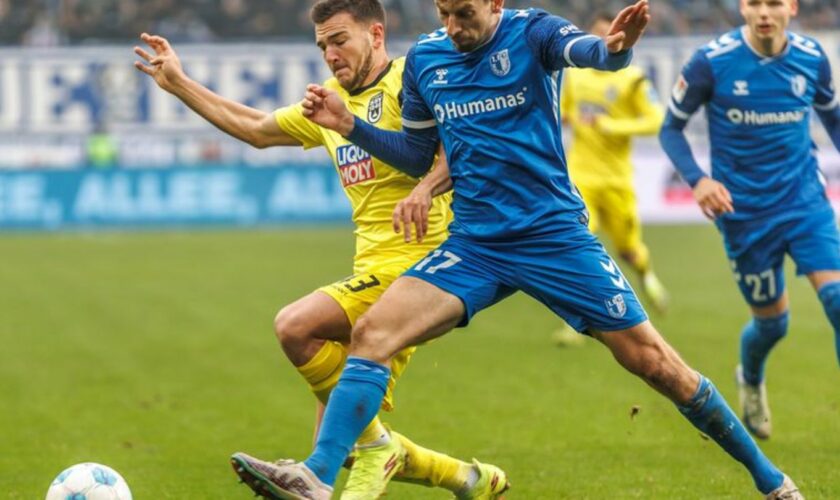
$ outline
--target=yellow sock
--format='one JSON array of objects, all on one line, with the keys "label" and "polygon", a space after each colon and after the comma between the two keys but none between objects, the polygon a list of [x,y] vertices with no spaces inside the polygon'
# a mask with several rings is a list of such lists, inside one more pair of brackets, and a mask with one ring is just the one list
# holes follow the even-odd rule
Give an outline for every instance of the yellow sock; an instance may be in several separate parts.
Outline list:
[{"label": "yellow sock", "polygon": [[418,445],[402,435],[397,434],[407,452],[406,464],[404,468],[398,475],[400,479],[413,481],[432,487],[442,487],[454,493],[461,491],[465,485],[472,465],[438,452],[423,447]]},{"label": "yellow sock", "polygon": [[347,354],[346,348],[339,342],[327,341],[311,360],[297,369],[306,381],[317,398],[326,406],[329,394],[338,382],[346,360]]},{"label": "yellow sock", "polygon": [[376,416],[362,432],[357,440],[357,444],[363,446],[378,441],[389,434],[388,432],[377,416]]}]

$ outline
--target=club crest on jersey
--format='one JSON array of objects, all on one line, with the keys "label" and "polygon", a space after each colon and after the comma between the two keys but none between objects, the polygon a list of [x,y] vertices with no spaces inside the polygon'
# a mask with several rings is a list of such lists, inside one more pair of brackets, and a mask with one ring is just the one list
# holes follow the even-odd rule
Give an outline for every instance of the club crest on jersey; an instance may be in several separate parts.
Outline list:
[{"label": "club crest on jersey", "polygon": [[336,149],[336,160],[343,187],[347,187],[361,183],[375,178],[376,174],[370,154],[358,146],[351,144],[347,144],[341,146]]},{"label": "club crest on jersey", "polygon": [[367,121],[372,124],[377,123],[381,119],[383,111],[383,106],[384,92],[380,91],[370,99],[368,106]]},{"label": "club crest on jersey", "polygon": [[490,55],[489,61],[494,74],[500,77],[507,75],[511,68],[511,66],[508,49],[505,49],[494,53]]},{"label": "club crest on jersey", "polygon": [[791,87],[794,94],[798,97],[800,97],[804,95],[807,89],[807,82],[806,78],[802,75],[797,75],[791,78]]},{"label": "club crest on jersey", "polygon": [[611,317],[618,319],[622,318],[626,314],[627,308],[626,303],[621,292],[609,299],[605,299],[605,304],[608,312]]}]

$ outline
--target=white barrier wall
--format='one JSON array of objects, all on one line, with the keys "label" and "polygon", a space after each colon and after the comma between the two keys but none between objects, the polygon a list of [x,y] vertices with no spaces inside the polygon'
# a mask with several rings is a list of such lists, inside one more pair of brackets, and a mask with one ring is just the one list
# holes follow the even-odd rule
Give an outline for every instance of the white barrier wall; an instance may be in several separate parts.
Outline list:
[{"label": "white barrier wall", "polygon": [[[259,152],[221,134],[169,95],[158,89],[151,80],[132,67],[135,57],[129,44],[123,47],[36,49],[0,49],[0,169],[80,168],[90,164],[86,149],[92,131],[105,131],[115,146],[121,168],[143,168],[197,166],[282,166],[286,164],[322,164],[329,162],[322,150],[304,152],[298,148],[273,148]],[[256,108],[267,110],[299,100],[305,84],[328,76],[319,50],[309,43],[296,44],[200,45],[176,47],[190,75],[223,95]],[[640,139],[636,151],[637,179],[641,214],[646,221],[698,221],[701,216],[654,139]],[[636,51],[635,63],[645,68],[664,101],[681,67],[697,46],[711,40],[711,36],[687,38],[646,38]],[[840,191],[840,162],[836,151],[828,145],[821,127],[815,127],[815,138],[822,147],[821,158],[831,192]],[[822,33],[816,35],[831,58],[836,81],[840,81],[840,33]],[[707,164],[703,113],[698,113],[688,130],[702,164]],[[403,54],[410,42],[391,43],[391,54]]]}]

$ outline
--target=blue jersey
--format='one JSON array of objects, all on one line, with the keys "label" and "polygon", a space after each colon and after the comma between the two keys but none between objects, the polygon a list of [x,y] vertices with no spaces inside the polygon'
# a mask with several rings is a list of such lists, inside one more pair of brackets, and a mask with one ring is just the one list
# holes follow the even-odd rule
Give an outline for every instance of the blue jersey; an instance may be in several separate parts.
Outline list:
[{"label": "blue jersey", "polygon": [[623,68],[629,61],[630,53],[608,56],[600,39],[582,32],[568,21],[535,9],[505,10],[495,32],[484,45],[468,53],[458,52],[443,29],[422,37],[408,53],[404,78],[403,126],[407,129],[437,128],[446,150],[455,192],[453,207],[455,218],[450,228],[451,233],[482,240],[500,240],[559,231],[585,208],[569,178],[560,137],[558,85],[561,71],[566,66],[605,64],[607,69]]},{"label": "blue jersey", "polygon": [[[838,106],[831,80],[831,71],[825,53],[816,41],[790,32],[786,49],[776,57],[762,56],[750,47],[741,28],[726,34],[699,49],[685,66],[672,92],[666,126],[677,120],[680,129],[700,106],[705,104],[710,136],[712,177],[725,185],[732,194],[735,212],[723,215],[723,221],[744,221],[805,213],[828,204],[814,152],[815,148],[809,132],[811,107],[824,112]],[[691,159],[677,151],[668,151],[667,142],[662,143],[688,182],[693,185],[703,175]]]}]

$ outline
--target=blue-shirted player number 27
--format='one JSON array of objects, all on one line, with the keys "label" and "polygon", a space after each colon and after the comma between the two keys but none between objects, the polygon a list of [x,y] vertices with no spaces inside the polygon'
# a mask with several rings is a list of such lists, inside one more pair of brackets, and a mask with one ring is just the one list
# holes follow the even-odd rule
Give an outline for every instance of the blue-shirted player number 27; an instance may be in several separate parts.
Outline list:
[{"label": "blue-shirted player number 27", "polygon": [[[461,261],[461,258],[448,251],[436,250],[433,253],[418,263],[414,269],[417,271],[421,271],[430,274],[434,274],[439,270],[451,267]],[[432,261],[436,259],[440,261],[434,265],[428,266]]]},{"label": "blue-shirted player number 27", "polygon": [[745,284],[751,291],[752,301],[761,302],[776,298],[776,288],[775,275],[773,269],[768,269],[762,272],[754,274],[745,274],[741,276]]}]

